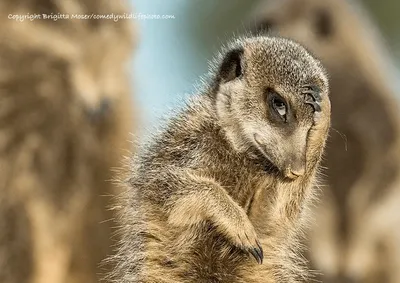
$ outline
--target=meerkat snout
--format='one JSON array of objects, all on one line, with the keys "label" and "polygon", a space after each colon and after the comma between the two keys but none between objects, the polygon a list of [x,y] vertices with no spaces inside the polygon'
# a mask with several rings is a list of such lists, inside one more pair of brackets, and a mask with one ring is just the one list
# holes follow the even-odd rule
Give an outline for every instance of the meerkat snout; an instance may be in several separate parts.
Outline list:
[{"label": "meerkat snout", "polygon": [[306,148],[305,144],[307,132],[303,133],[302,134],[300,130],[300,134],[294,135],[305,141],[302,143],[298,141],[295,146],[291,140],[282,141],[281,144],[282,148],[284,148],[282,156],[276,156],[269,152],[271,145],[278,148],[278,144],[271,143],[270,145],[269,141],[271,137],[271,133],[269,132],[263,137],[258,134],[254,134],[254,139],[257,144],[260,148],[263,155],[266,158],[279,169],[281,170],[284,177],[290,179],[296,179],[296,178],[304,175],[306,170],[306,161],[305,152]]},{"label": "meerkat snout", "polygon": [[291,179],[295,179],[304,175],[306,171],[306,136],[309,133],[305,132],[301,138],[303,138],[304,143],[303,144],[299,143],[295,146],[291,146],[292,154],[287,157],[287,162],[285,167],[284,176],[287,178]]},{"label": "meerkat snout", "polygon": [[295,179],[299,177],[304,175],[306,170],[304,169],[306,168],[305,161],[303,160],[296,160],[290,164],[285,173],[285,177],[289,178],[290,179]]}]

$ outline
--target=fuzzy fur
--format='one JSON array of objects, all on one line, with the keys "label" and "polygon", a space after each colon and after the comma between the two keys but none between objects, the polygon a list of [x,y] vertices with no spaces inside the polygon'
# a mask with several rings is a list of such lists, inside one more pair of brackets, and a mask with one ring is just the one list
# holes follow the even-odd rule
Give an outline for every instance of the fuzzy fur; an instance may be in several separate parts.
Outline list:
[{"label": "fuzzy fur", "polygon": [[[208,82],[201,93],[194,96],[182,111],[176,114],[160,133],[132,159],[129,165],[131,172],[127,181],[122,183],[126,190],[121,199],[120,214],[122,240],[116,257],[110,259],[118,264],[110,278],[112,282],[125,283],[227,282],[231,283],[280,282],[298,282],[306,277],[307,273],[298,254],[300,248],[298,240],[308,215],[308,207],[315,193],[316,173],[328,132],[330,117],[330,104],[328,96],[328,83],[324,70],[318,61],[299,45],[288,40],[277,38],[260,37],[238,39],[223,50],[214,62]],[[274,88],[291,105],[291,109],[297,116],[288,132],[273,123],[272,112],[267,106],[264,96],[267,88]],[[313,112],[312,108],[303,101],[300,91],[301,85],[313,82],[321,88],[321,113]],[[304,152],[305,171],[303,175],[292,179],[286,178],[287,169],[297,157],[296,152]],[[265,253],[263,263],[259,265],[249,252],[257,250],[259,243]],[[263,146],[263,154],[253,137],[254,132],[258,134]],[[301,140],[295,133],[302,133],[305,128],[307,133]],[[270,140],[276,141],[271,146],[267,145]]]},{"label": "fuzzy fur", "polygon": [[325,162],[327,187],[323,190],[322,201],[315,211],[315,224],[310,234],[310,258],[314,267],[322,272],[325,276],[320,278],[332,282],[366,282],[395,283],[400,282],[400,240],[399,218],[395,208],[400,206],[400,120],[398,104],[395,98],[395,73],[378,33],[357,1],[333,0],[288,0],[286,1],[267,1],[257,8],[255,21],[259,28],[265,29],[296,40],[305,46],[321,59],[330,76],[332,110],[332,131],[327,146],[327,157]]}]

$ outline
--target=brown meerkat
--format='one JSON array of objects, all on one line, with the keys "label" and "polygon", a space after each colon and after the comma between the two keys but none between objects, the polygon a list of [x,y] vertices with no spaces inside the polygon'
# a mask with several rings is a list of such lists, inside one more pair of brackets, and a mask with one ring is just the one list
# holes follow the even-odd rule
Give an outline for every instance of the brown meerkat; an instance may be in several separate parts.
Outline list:
[{"label": "brown meerkat", "polygon": [[[132,130],[130,92],[126,68],[133,46],[131,22],[127,20],[98,19],[94,20],[73,19],[71,15],[105,15],[109,14],[122,15],[127,11],[122,1],[91,0],[75,1],[47,0],[8,0],[0,3],[0,211],[0,283],[98,283],[98,265],[111,251],[112,224],[110,220],[113,216],[109,210],[110,195],[114,195],[116,188],[110,181],[114,175],[111,170],[120,163],[124,150],[130,149],[128,141]],[[44,19],[43,15],[69,15],[70,19]],[[41,15],[42,19],[16,18],[14,17]]]},{"label": "brown meerkat", "polygon": [[314,268],[323,273],[324,282],[366,282],[395,283],[400,282],[400,240],[399,220],[395,207],[400,206],[400,184],[399,179],[400,155],[400,117],[394,89],[394,70],[389,61],[388,56],[377,32],[362,7],[354,1],[336,0],[288,0],[284,1],[265,1],[257,8],[256,16],[252,19],[258,31],[265,30],[296,40],[305,46],[316,55],[327,69],[330,79],[332,110],[332,130],[327,145],[327,155],[324,162],[327,186],[323,188],[321,204],[315,209],[315,224],[310,233],[310,258]]},{"label": "brown meerkat", "polygon": [[130,163],[131,176],[125,183],[127,190],[121,202],[122,241],[116,257],[117,267],[111,277],[112,282],[125,283],[144,282],[148,283],[205,282],[297,282],[306,275],[297,256],[299,248],[298,239],[308,214],[308,207],[313,196],[317,169],[323,150],[330,122],[330,104],[328,96],[328,81],[322,65],[297,43],[281,38],[256,37],[238,39],[222,52],[212,68],[210,83],[206,83],[203,91],[192,99],[183,110],[174,117],[149,145],[143,147]]}]

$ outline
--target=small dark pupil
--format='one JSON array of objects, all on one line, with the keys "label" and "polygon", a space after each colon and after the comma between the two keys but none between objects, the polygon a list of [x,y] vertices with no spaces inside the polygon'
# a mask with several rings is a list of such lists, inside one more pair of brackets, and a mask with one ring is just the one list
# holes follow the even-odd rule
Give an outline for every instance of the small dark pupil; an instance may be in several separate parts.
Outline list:
[{"label": "small dark pupil", "polygon": [[274,100],[274,104],[278,109],[282,109],[285,108],[285,105],[282,101],[278,100]]}]

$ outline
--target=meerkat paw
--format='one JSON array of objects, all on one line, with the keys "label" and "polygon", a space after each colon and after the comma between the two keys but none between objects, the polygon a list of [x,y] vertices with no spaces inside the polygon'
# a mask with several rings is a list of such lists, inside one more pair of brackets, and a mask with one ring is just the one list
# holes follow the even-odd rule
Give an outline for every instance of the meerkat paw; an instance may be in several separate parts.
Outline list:
[{"label": "meerkat paw", "polygon": [[256,233],[254,228],[252,224],[246,214],[238,219],[228,221],[224,221],[223,229],[223,233],[227,236],[235,246],[251,254],[256,260],[261,265],[263,261],[263,250]]},{"label": "meerkat paw", "polygon": [[321,91],[317,86],[309,85],[304,85],[303,88],[302,94],[306,104],[308,104],[312,106],[315,112],[320,112],[321,110],[320,102],[322,101],[321,95]]}]

